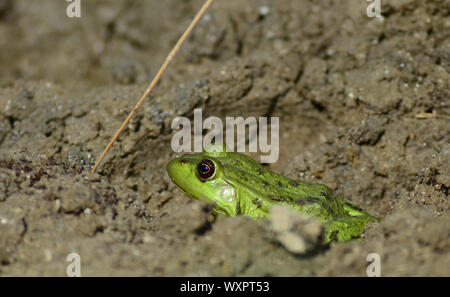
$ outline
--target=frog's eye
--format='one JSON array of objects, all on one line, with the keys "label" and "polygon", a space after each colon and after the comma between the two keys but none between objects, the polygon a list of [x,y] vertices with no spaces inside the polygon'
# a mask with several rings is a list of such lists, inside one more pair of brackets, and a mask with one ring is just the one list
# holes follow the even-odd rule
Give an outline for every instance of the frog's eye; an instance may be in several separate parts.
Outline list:
[{"label": "frog's eye", "polygon": [[203,159],[198,163],[197,168],[197,172],[198,176],[201,181],[205,181],[213,179],[215,175],[216,171],[215,165],[214,162],[208,159]]}]

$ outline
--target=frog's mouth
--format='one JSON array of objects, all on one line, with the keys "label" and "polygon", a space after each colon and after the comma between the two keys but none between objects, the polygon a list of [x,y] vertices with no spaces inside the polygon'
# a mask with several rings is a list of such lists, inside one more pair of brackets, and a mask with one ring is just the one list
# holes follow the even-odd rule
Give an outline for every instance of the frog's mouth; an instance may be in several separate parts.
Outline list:
[{"label": "frog's mouth", "polygon": [[192,200],[200,200],[200,199],[187,192],[179,186],[177,184],[177,186],[184,194],[185,195]]},{"label": "frog's mouth", "polygon": [[217,201],[210,202],[206,202],[211,200],[204,197],[196,197],[183,189],[183,188],[178,185],[172,180],[177,186],[184,194],[185,195],[192,200],[203,201],[208,203],[209,204],[214,205],[214,209],[213,212],[217,214],[219,213],[228,216],[234,216],[241,215],[241,208],[240,201],[237,196],[236,198],[235,196],[236,201],[236,205],[235,214],[231,213],[230,212],[227,208],[220,207],[220,206],[217,202]]},{"label": "frog's mouth", "polygon": [[188,192],[183,189],[169,173],[169,176],[172,182],[176,185],[178,189],[182,191],[184,194],[185,195],[189,198],[193,200],[200,200]]}]

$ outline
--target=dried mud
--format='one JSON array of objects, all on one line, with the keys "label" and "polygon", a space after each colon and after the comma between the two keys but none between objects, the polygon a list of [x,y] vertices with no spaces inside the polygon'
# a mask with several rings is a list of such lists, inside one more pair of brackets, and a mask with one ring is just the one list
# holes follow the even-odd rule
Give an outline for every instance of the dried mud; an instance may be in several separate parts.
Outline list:
[{"label": "dried mud", "polygon": [[[385,276],[450,276],[450,217],[449,213],[450,153],[449,87],[450,81],[450,1],[403,0],[382,1],[382,19],[366,17],[367,1],[217,0],[172,63],[160,82],[114,146],[96,174],[88,172],[98,156],[144,90],[157,69],[203,1],[104,0],[83,1],[82,18],[70,19],[65,15],[67,2],[54,0],[0,0],[0,275],[66,275],[68,253],[77,253],[81,256],[83,276],[113,275],[160,276],[365,276],[368,253],[379,253],[381,261],[381,273]],[[254,221],[244,217],[208,219],[208,206],[188,200],[170,181],[165,171],[166,163],[175,156],[170,145],[172,119],[180,114],[191,118],[195,107],[203,108],[203,116],[278,116],[280,120],[280,159],[271,168],[292,178],[327,184],[336,194],[380,217],[382,222],[369,225],[362,241],[333,244],[327,249],[296,257],[272,239],[266,221]]]}]

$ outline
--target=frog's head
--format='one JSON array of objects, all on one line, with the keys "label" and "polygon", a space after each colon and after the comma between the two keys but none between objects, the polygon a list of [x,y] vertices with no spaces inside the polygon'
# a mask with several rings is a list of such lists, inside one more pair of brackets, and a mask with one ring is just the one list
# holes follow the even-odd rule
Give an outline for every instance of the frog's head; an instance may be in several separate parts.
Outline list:
[{"label": "frog's head", "polygon": [[173,160],[167,165],[167,170],[171,179],[189,198],[215,204],[215,212],[224,214],[230,216],[234,216],[239,213],[239,203],[235,188],[225,180],[223,172],[223,167],[220,161],[220,157],[228,153],[221,149],[221,145],[214,145],[207,148],[205,153],[197,154],[187,154]]}]

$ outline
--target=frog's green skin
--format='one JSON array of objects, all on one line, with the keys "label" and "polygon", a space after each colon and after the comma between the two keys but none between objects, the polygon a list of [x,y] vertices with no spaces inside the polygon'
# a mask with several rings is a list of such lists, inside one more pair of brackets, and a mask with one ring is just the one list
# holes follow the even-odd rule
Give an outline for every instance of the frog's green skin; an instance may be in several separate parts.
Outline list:
[{"label": "frog's green skin", "polygon": [[[220,144],[215,144],[208,148],[206,152],[199,154],[189,154],[173,160],[167,166],[168,174],[172,180],[189,198],[215,204],[214,212],[230,216],[235,216],[241,214],[248,216],[254,219],[268,217],[270,208],[274,205],[279,204],[286,205],[295,210],[311,215],[325,224],[325,243],[332,240],[345,241],[359,237],[364,230],[365,225],[369,222],[377,219],[359,208],[345,201],[334,196],[326,186],[319,184],[315,184],[292,180],[271,171],[244,154],[224,151],[226,147]],[[215,174],[211,179],[202,181],[199,175],[197,165],[204,160],[211,160],[215,166]]]}]

